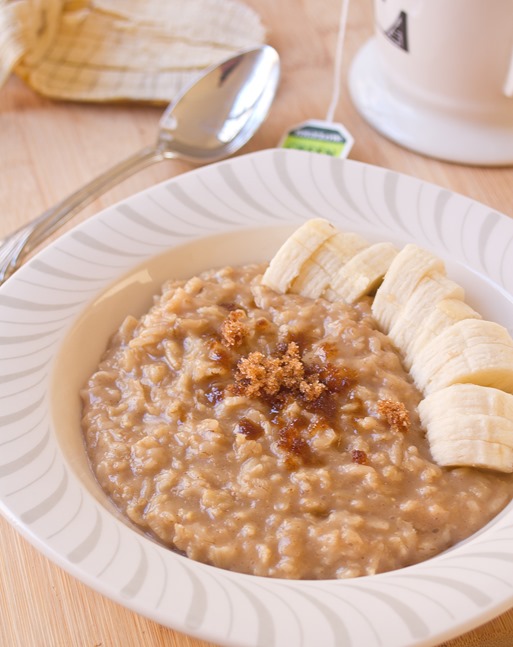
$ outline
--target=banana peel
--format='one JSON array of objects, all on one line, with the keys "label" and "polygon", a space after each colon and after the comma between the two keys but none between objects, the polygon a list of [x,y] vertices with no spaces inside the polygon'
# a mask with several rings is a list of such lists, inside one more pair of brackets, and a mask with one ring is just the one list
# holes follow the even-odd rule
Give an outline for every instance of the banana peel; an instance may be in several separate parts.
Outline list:
[{"label": "banana peel", "polygon": [[168,2],[156,0],[0,0],[0,87],[12,70],[39,94],[55,99],[96,102],[131,101],[167,103],[203,69],[226,58],[239,50],[262,44],[265,39],[265,29],[257,13],[237,0],[175,0]]}]

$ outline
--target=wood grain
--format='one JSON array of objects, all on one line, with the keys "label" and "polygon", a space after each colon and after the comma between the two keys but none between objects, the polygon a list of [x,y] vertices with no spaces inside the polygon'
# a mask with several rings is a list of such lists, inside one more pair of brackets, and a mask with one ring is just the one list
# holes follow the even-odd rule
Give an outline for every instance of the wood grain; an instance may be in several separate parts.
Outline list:
[{"label": "wood grain", "polygon": [[[33,94],[17,77],[11,77],[0,93],[0,237],[27,221],[116,162],[153,141],[161,108],[132,105],[83,105],[50,101]],[[0,518],[0,645],[16,647],[161,647],[208,647],[209,643],[174,632],[127,610],[86,587],[41,555],[4,520]],[[268,28],[268,40],[281,54],[283,75],[279,93],[268,120],[242,153],[275,146],[285,129],[307,118],[324,118],[331,99],[333,62],[341,0],[245,0],[259,12]],[[372,33],[373,23],[370,0],[355,0],[350,7],[343,73],[343,91],[335,117],[346,125],[357,139],[351,158],[407,173],[467,195],[513,217],[513,169],[469,167],[441,162],[412,153],[383,138],[365,123],[351,104],[345,83],[348,67],[355,53]],[[126,181],[98,200],[73,221],[73,225],[101,208],[191,167],[188,163],[175,161],[162,163]],[[513,610],[477,629],[446,643],[443,647],[510,647],[513,643]]]}]

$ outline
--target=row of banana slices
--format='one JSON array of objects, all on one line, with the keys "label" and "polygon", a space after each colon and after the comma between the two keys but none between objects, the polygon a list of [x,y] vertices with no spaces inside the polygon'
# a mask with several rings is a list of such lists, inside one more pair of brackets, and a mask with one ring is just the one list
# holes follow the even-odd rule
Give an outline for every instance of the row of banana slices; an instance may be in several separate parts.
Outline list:
[{"label": "row of banana slices", "polygon": [[412,243],[399,250],[389,242],[371,244],[358,234],[338,231],[327,220],[316,218],[308,221],[291,235],[274,256],[262,278],[262,283],[280,293],[290,292],[313,298],[340,299],[352,304],[365,295],[373,295],[372,312],[379,326],[391,339],[400,351],[415,383],[424,396],[418,408],[422,424],[425,428],[434,460],[442,466],[473,466],[513,473],[513,341],[507,330],[498,324],[484,319],[464,301],[465,294],[462,287],[447,277],[443,260]]}]

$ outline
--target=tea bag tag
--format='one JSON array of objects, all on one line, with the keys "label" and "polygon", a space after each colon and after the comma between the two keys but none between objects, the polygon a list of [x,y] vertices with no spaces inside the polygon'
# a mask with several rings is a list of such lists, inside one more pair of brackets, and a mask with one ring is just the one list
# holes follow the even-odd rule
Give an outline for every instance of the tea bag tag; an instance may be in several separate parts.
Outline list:
[{"label": "tea bag tag", "polygon": [[280,142],[279,147],[283,148],[309,151],[327,155],[338,158],[347,158],[354,143],[354,139],[347,129],[341,123],[312,119],[304,122],[293,127],[285,133]]},{"label": "tea bag tag", "polygon": [[339,24],[333,71],[333,90],[330,104],[324,120],[311,119],[295,126],[286,132],[279,143],[279,147],[284,148],[302,150],[324,154],[339,158],[347,158],[354,143],[354,139],[347,129],[342,124],[332,121],[338,104],[342,80],[342,59],[347,22],[349,0],[341,0]]}]

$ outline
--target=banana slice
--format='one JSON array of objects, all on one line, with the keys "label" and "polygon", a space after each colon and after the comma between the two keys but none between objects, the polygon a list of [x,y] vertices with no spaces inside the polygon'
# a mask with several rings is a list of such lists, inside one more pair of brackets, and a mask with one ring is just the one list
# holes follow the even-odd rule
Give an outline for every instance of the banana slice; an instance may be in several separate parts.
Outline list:
[{"label": "banana slice", "polygon": [[323,296],[332,301],[340,299],[352,304],[358,299],[374,291],[385,275],[398,252],[397,248],[389,242],[382,242],[370,246],[353,256],[333,277]]},{"label": "banana slice", "polygon": [[447,416],[432,422],[427,427],[427,436],[430,444],[440,441],[473,440],[479,440],[498,443],[513,449],[513,421],[500,416],[477,414]]},{"label": "banana slice", "polygon": [[386,334],[390,331],[403,306],[408,300],[419,282],[426,276],[435,272],[445,274],[445,269],[443,261],[429,252],[413,244],[406,244],[396,256],[390,266],[381,285],[378,289],[372,305],[372,312],[378,323]]},{"label": "banana slice", "polygon": [[411,366],[411,356],[409,352],[411,346],[416,337],[418,329],[433,310],[436,303],[447,298],[463,300],[465,295],[463,288],[440,272],[435,271],[420,280],[397,317],[388,334],[394,343],[404,354],[404,363],[407,369]]},{"label": "banana slice", "polygon": [[513,472],[513,449],[503,444],[499,443],[473,439],[463,439],[459,440],[437,440],[431,443],[430,448],[434,461],[441,466],[469,466],[496,470],[507,473]]},{"label": "banana slice", "polygon": [[358,234],[350,232],[338,232],[326,240],[306,262],[303,266],[300,273],[293,282],[290,289],[291,292],[312,298],[319,298],[328,286],[334,274],[357,253],[369,246],[368,242]]},{"label": "banana slice", "polygon": [[428,395],[419,403],[418,408],[422,423],[427,427],[433,422],[454,414],[458,416],[480,414],[503,417],[513,421],[513,395],[496,388],[467,383],[452,385]]},{"label": "banana slice", "polygon": [[418,388],[426,395],[451,384],[469,382],[485,386],[491,386],[513,393],[513,341],[505,328],[496,323],[478,319],[465,319],[447,328],[420,351],[413,361],[410,372]]},{"label": "banana slice", "polygon": [[416,329],[415,334],[407,348],[406,353],[408,364],[410,367],[414,357],[431,341],[444,330],[459,321],[466,319],[481,319],[481,315],[459,298],[447,298],[435,303],[431,312],[426,314],[425,318],[420,321]]},{"label": "banana slice", "polygon": [[[444,465],[452,464],[463,465],[465,456],[469,465],[479,464],[480,466],[505,471],[513,471],[513,462],[503,464],[505,450],[487,447],[486,464],[479,457],[479,446],[466,441],[478,441],[490,445],[497,444],[513,450],[513,395],[494,388],[470,384],[454,384],[429,395],[419,403],[418,410],[421,422],[426,430],[433,456]],[[470,453],[474,447],[476,455]],[[458,443],[457,451],[453,443]],[[461,453],[464,446],[466,453]],[[458,462],[454,463],[455,457]]]},{"label": "banana slice", "polygon": [[320,247],[325,241],[336,233],[334,226],[324,219],[316,218],[307,221],[292,234],[279,249],[272,259],[262,278],[262,284],[269,287],[277,292],[284,293],[288,290],[295,278],[299,276],[304,264]]}]

